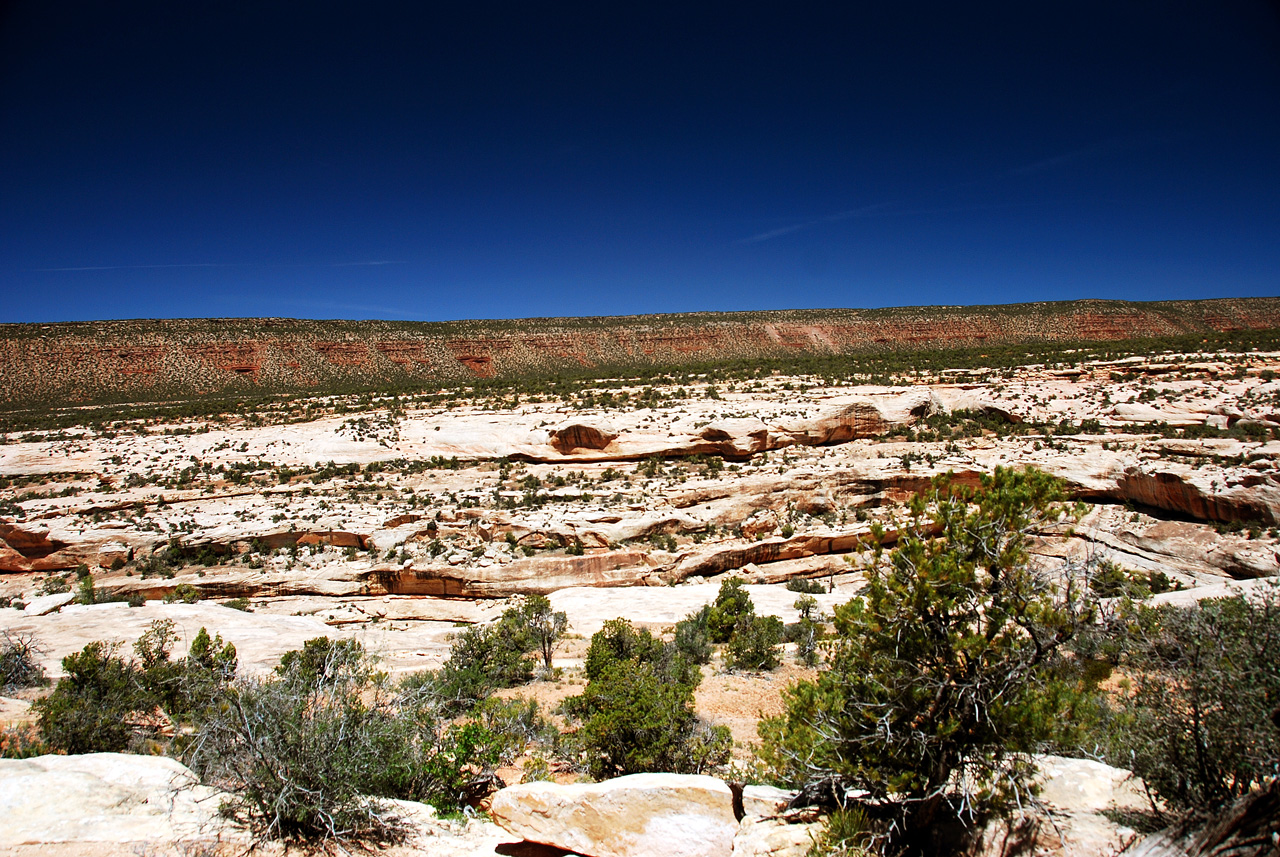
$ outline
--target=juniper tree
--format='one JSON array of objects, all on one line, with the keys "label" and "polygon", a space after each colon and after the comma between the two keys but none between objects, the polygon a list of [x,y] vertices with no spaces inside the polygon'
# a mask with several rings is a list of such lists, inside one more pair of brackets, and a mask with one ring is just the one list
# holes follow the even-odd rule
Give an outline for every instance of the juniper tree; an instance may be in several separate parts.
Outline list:
[{"label": "juniper tree", "polygon": [[761,723],[762,754],[782,778],[798,783],[832,777],[844,787],[863,790],[867,811],[880,818],[890,850],[919,847],[928,830],[947,819],[967,822],[1029,796],[1032,770],[1029,754],[1052,736],[1065,711],[1082,700],[1061,648],[1094,611],[1086,570],[1068,564],[1049,572],[1035,568],[1027,550],[1032,532],[1067,519],[1061,483],[1041,472],[998,469],[975,492],[957,488],[945,476],[910,504],[910,521],[887,561],[870,565],[866,593],[836,608],[827,667],[815,681],[798,683],[786,692],[787,714]]}]

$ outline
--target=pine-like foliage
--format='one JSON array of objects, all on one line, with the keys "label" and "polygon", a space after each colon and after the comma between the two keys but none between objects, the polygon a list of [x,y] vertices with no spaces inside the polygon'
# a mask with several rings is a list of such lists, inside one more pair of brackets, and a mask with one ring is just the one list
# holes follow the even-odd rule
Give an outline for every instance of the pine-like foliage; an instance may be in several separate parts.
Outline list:
[{"label": "pine-like foliage", "polygon": [[846,788],[864,791],[864,805],[883,822],[890,847],[905,847],[941,822],[970,821],[1028,796],[1031,768],[1028,754],[1046,740],[1081,696],[1059,649],[1094,612],[1086,570],[1065,564],[1051,572],[1035,569],[1027,549],[1032,532],[1067,521],[1060,484],[1042,472],[997,469],[975,492],[953,487],[945,477],[910,507],[911,519],[892,554],[885,558],[877,550],[864,594],[835,610],[836,637],[827,654],[829,666],[814,682],[801,682],[787,691],[787,715],[762,723],[763,755],[785,779],[796,783],[834,776]]}]

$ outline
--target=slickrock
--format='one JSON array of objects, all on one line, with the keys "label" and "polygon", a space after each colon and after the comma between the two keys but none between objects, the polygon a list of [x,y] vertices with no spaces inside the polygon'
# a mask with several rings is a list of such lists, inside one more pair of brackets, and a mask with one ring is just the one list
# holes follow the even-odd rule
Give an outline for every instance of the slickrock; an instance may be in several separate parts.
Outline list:
[{"label": "slickrock", "polygon": [[184,652],[201,626],[235,644],[242,670],[265,672],[274,667],[283,652],[301,647],[306,639],[333,634],[332,629],[314,618],[299,616],[275,616],[234,610],[208,602],[195,604],[163,604],[155,602],[136,608],[118,602],[92,605],[66,605],[58,612],[43,616],[28,616],[15,610],[0,609],[0,626],[16,633],[33,633],[42,645],[41,662],[49,674],[56,677],[61,674],[60,661],[66,655],[80,650],[88,643],[100,640],[121,642],[125,651],[155,620],[172,620],[179,637],[174,650]]},{"label": "slickrock", "polygon": [[596,784],[561,785],[539,781],[501,789],[493,798],[490,813],[499,826],[527,840],[562,848],[593,857],[729,857],[738,828],[731,789],[719,779],[703,776],[647,773],[621,777]]},{"label": "slickrock", "polygon": [[414,567],[373,571],[368,574],[385,592],[396,594],[459,597],[505,597],[516,594],[546,594],[570,586],[616,587],[660,584],[648,553],[636,551],[607,551],[579,556],[534,557],[517,560],[506,565],[496,564],[479,567],[435,565],[420,569]]},{"label": "slickrock", "polygon": [[0,847],[61,843],[185,843],[234,842],[247,847],[248,836],[218,815],[219,795],[215,790],[199,785],[194,775],[177,761],[166,757],[108,753],[73,756],[44,756],[27,759],[0,759]]},{"label": "slickrock", "polygon": [[71,603],[75,597],[72,592],[50,594],[33,598],[27,603],[22,611],[24,615],[36,617],[44,616],[58,611],[64,606]]},{"label": "slickrock", "polygon": [[[623,616],[638,624],[659,628],[669,626],[714,600],[720,588],[719,582],[700,582],[671,587],[654,587],[642,589],[569,588],[556,591],[549,597],[555,609],[565,611],[575,632],[587,636],[601,629],[606,621]],[[796,622],[799,617],[793,605],[799,595],[780,586],[747,584],[746,588],[759,615],[774,615],[786,622]],[[814,594],[820,609],[829,613],[836,605],[848,601],[864,585],[860,575],[847,574],[835,579],[835,591]]]}]

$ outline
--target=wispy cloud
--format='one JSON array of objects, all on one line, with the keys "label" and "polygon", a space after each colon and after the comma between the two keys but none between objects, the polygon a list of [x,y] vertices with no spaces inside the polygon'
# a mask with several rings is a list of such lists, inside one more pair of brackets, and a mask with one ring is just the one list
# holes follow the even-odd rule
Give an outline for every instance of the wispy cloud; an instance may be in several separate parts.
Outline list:
[{"label": "wispy cloud", "polygon": [[764,242],[786,235],[796,233],[816,226],[884,213],[892,208],[897,203],[879,203],[867,206],[835,213],[794,223],[757,234],[740,240],[738,244],[748,244]]},{"label": "wispy cloud", "polygon": [[152,264],[88,265],[83,266],[51,267],[32,269],[37,272],[82,272],[124,270],[166,269],[189,268],[323,268],[346,267],[369,267],[408,264],[403,260],[368,260],[360,261],[317,263],[221,263],[203,262]]},{"label": "wispy cloud", "polygon": [[1071,150],[1016,167],[1007,171],[1006,175],[1013,176],[1031,175],[1063,168],[1082,162],[1090,161],[1110,155],[1141,148],[1161,142],[1168,138],[1143,138],[1117,137],[1092,145]]},{"label": "wispy cloud", "polygon": [[[880,203],[797,221],[752,235],[734,242],[740,245],[762,243],[827,224],[861,218],[896,216],[913,216],[1004,209],[1046,204],[1042,202],[978,203],[961,203],[949,206],[909,207],[902,201]],[[1117,137],[1091,145],[1059,153],[980,178],[942,187],[940,191],[970,190],[1012,178],[1032,175],[1067,168],[1073,165],[1167,141],[1168,137],[1154,138]]]}]

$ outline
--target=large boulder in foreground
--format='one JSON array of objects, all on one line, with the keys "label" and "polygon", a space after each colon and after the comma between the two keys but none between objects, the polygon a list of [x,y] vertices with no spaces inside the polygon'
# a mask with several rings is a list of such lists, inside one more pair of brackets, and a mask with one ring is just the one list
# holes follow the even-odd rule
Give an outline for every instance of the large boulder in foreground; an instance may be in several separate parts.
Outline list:
[{"label": "large boulder in foreground", "polygon": [[524,839],[596,857],[729,857],[738,828],[731,789],[723,782],[709,776],[647,773],[621,777],[596,784],[561,785],[544,782],[526,783],[502,789],[493,797],[490,813],[499,826]]},{"label": "large boulder in foreground", "polygon": [[247,835],[219,816],[218,792],[199,784],[192,772],[176,761],[167,757],[109,753],[70,756],[49,755],[27,759],[0,759],[0,848],[59,843],[153,843],[233,841],[248,845]]}]

